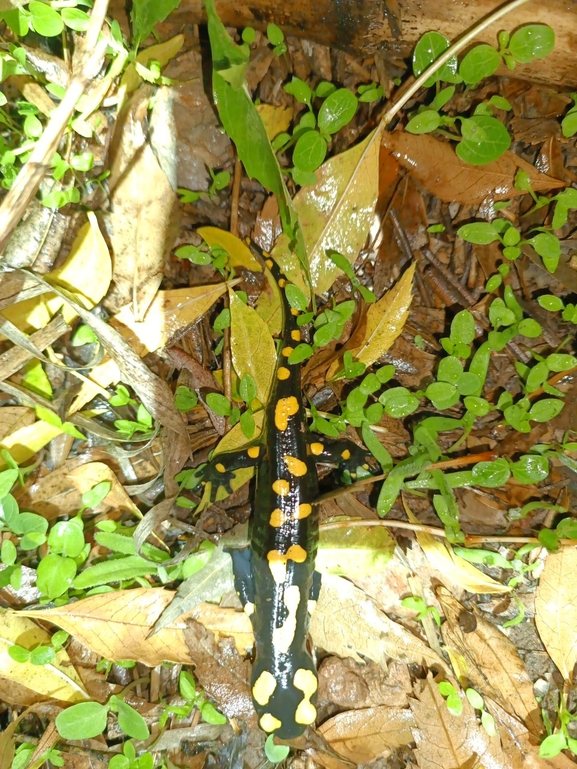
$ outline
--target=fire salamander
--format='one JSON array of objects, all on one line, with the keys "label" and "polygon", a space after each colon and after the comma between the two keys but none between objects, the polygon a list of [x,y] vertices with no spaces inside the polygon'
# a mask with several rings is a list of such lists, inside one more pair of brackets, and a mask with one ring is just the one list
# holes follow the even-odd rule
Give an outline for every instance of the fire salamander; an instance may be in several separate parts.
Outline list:
[{"label": "fire salamander", "polygon": [[252,695],[261,728],[284,739],[296,738],[316,720],[315,696],[319,685],[315,665],[306,645],[309,620],[320,586],[320,576],[314,571],[318,540],[318,515],[314,503],[319,491],[315,462],[322,462],[355,469],[360,465],[368,469],[365,451],[350,441],[336,441],[329,446],[310,435],[301,393],[300,364],[290,364],[289,357],[301,338],[301,330],[297,323],[299,312],[290,306],[285,291],[287,280],[270,258],[265,259],[280,289],[284,318],[284,325],[275,373],[260,444],[238,451],[219,454],[204,470],[203,483],[212,482],[213,495],[218,485],[228,486],[234,469],[256,465],[256,487],[254,509],[249,526],[250,550],[232,551],[236,588],[253,625],[255,640],[255,654],[251,685]]}]

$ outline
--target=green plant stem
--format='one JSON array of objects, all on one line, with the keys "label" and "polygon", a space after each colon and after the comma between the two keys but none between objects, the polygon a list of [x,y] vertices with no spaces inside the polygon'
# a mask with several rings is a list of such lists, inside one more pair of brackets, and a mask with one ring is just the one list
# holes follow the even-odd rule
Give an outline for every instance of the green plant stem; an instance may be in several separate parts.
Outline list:
[{"label": "green plant stem", "polygon": [[423,86],[426,81],[450,59],[465,48],[488,27],[530,0],[514,0],[508,4],[499,8],[477,24],[475,27],[454,43],[417,78],[408,86],[406,91],[397,98],[383,116],[382,123],[387,126],[417,91]]}]

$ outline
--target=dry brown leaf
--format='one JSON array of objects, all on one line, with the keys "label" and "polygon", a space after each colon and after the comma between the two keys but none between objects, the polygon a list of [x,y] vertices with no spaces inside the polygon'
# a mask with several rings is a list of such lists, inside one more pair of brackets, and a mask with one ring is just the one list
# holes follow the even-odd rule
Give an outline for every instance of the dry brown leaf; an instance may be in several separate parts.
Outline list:
[{"label": "dry brown leaf", "polygon": [[42,665],[34,665],[29,662],[18,662],[10,657],[8,650],[18,644],[27,649],[32,649],[39,645],[50,646],[51,638],[48,632],[30,620],[31,613],[24,616],[15,613],[3,612],[0,616],[0,667],[3,677],[24,685],[28,688],[48,698],[53,698],[68,702],[81,702],[90,699],[77,672],[71,664],[67,652],[62,649],[57,652],[53,662]]},{"label": "dry brown leaf", "polygon": [[429,674],[426,680],[419,683],[420,689],[417,693],[418,699],[410,702],[417,725],[413,732],[417,747],[415,752],[420,769],[460,769],[465,766],[492,769],[513,769],[514,766],[509,756],[503,749],[498,736],[490,737],[480,724],[474,710],[462,692],[460,696],[463,706],[463,712],[458,716],[450,713],[433,677]]},{"label": "dry brown leaf", "polygon": [[407,320],[412,299],[412,286],[416,263],[413,263],[405,272],[397,284],[378,301],[370,306],[367,313],[365,335],[362,343],[356,348],[349,350],[357,361],[369,366],[381,357],[393,344],[402,331]]},{"label": "dry brown leaf", "polygon": [[35,414],[33,409],[25,406],[3,406],[0,410],[0,440],[3,441],[5,437],[24,427],[31,425],[35,422]]},{"label": "dry brown leaf", "polygon": [[323,723],[319,730],[331,747],[344,757],[356,764],[364,764],[381,757],[386,757],[396,748],[407,745],[414,740],[411,729],[417,725],[410,709],[383,706],[354,710],[341,713]]},{"label": "dry brown leaf", "polygon": [[50,520],[63,515],[74,515],[82,506],[81,496],[100,482],[110,481],[111,489],[95,512],[106,512],[111,508],[128,511],[140,516],[138,509],[127,494],[110,467],[103,462],[92,462],[77,466],[77,460],[69,460],[63,466],[32,484],[18,499],[21,508],[32,509],[37,513]]},{"label": "dry brown leaf", "polygon": [[385,667],[387,657],[409,663],[426,664],[448,671],[445,662],[421,640],[387,617],[367,594],[343,578],[328,574],[323,576],[320,596],[311,618],[310,632],[315,645],[342,657],[350,657],[362,664],[362,655]]},{"label": "dry brown leaf", "polygon": [[538,631],[549,655],[567,682],[572,682],[574,666],[577,660],[577,584],[574,577],[577,572],[577,546],[564,547],[557,553],[549,553],[540,580],[535,599],[535,619]]},{"label": "dry brown leaf", "polygon": [[[125,659],[134,659],[150,667],[154,667],[164,661],[186,664],[193,662],[184,641],[185,615],[148,638],[156,621],[172,600],[176,593],[160,588],[139,588],[91,596],[68,605],[51,609],[27,611],[26,616],[45,620],[67,631],[85,646],[105,658],[114,661]],[[206,613],[206,624],[215,632],[238,637],[239,646],[244,650],[251,640],[250,620],[245,615],[244,620],[238,616],[245,614],[231,609],[221,609],[202,602],[189,614],[203,624]]]},{"label": "dry brown leaf", "polygon": [[116,126],[116,134],[120,139],[112,160],[110,181],[111,195],[111,212],[107,223],[113,254],[113,288],[106,300],[107,309],[116,314],[124,304],[131,303],[135,317],[141,321],[152,301],[163,277],[163,267],[177,233],[179,208],[177,196],[148,142],[145,124],[149,107],[150,92],[142,87],[131,99]]},{"label": "dry brown leaf", "polygon": [[476,629],[469,633],[463,633],[459,623],[459,616],[464,607],[444,588],[437,590],[437,596],[443,608],[447,622],[442,625],[442,633],[445,643],[457,649],[467,663],[466,675],[475,687],[498,702],[506,709],[521,718],[533,735],[542,735],[543,727],[539,705],[535,697],[532,682],[514,644],[494,625],[481,615],[476,614]]},{"label": "dry brown leaf", "polygon": [[547,176],[512,152],[507,152],[499,159],[483,166],[473,166],[460,160],[455,153],[452,145],[428,135],[415,135],[400,130],[393,133],[383,132],[382,142],[411,174],[430,192],[445,202],[457,202],[467,204],[479,204],[489,196],[496,200],[509,199],[526,193],[514,187],[515,175],[519,169],[526,171],[530,178],[532,189],[536,192],[567,186],[566,182]]}]

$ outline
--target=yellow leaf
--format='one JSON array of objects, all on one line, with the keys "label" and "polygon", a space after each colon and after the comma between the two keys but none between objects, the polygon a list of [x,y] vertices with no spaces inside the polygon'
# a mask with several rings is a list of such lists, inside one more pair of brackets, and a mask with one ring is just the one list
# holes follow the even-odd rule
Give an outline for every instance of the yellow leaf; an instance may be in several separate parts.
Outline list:
[{"label": "yellow leaf", "polygon": [[102,361],[90,370],[87,380],[83,382],[78,394],[70,406],[68,413],[70,415],[78,411],[98,394],[103,394],[106,398],[108,393],[104,394],[103,390],[111,385],[119,382],[121,377],[118,365],[111,359],[105,355]]},{"label": "yellow leaf", "polygon": [[[421,531],[416,531],[416,537],[424,553],[431,565],[441,573],[441,578],[448,587],[456,585],[470,592],[478,594],[497,594],[510,592],[512,588],[503,585],[477,569],[470,563],[454,553],[452,549],[431,535]],[[405,510],[409,519],[413,523],[419,523],[417,519],[405,503]]]},{"label": "yellow leaf", "polygon": [[0,410],[0,442],[2,442],[6,436],[18,430],[35,422],[35,413],[33,409],[23,406],[3,406]]},{"label": "yellow leaf", "polygon": [[81,680],[65,651],[61,650],[57,652],[54,662],[46,665],[34,665],[29,662],[17,662],[10,657],[8,650],[12,647],[18,645],[30,650],[39,645],[50,646],[51,636],[27,617],[3,612],[0,615],[0,669],[4,677],[24,685],[30,689],[49,698],[54,698],[68,702],[78,702],[90,699],[84,688]]},{"label": "yellow leaf", "polygon": [[198,320],[226,290],[227,283],[212,284],[157,292],[142,321],[136,319],[131,305],[125,305],[111,320],[110,325],[120,331],[140,357],[167,345],[180,332]]},{"label": "yellow leaf", "polygon": [[[326,250],[337,250],[353,264],[365,242],[373,219],[378,192],[378,173],[381,129],[379,128],[357,145],[325,162],[315,173],[317,178],[317,184],[301,188],[294,198],[294,206],[297,211],[309,260],[312,283],[316,293],[320,295],[327,291],[341,272],[326,255]],[[272,251],[288,278],[303,287],[293,273],[296,262],[291,257],[287,237],[281,237]],[[286,266],[288,260],[292,267]]]},{"label": "yellow leaf", "polygon": [[535,599],[535,619],[538,631],[549,655],[561,673],[565,681],[571,683],[573,679],[573,671],[577,658],[577,588],[575,577],[577,570],[577,548],[573,546],[564,547],[557,553],[549,553],[540,580]]},{"label": "yellow leaf", "polygon": [[263,405],[267,403],[269,393],[276,364],[276,351],[273,339],[268,327],[255,310],[243,303],[233,291],[229,289],[231,320],[231,345],[233,365],[239,377],[249,373],[253,378],[256,386],[256,396]]},{"label": "yellow leaf", "polygon": [[[41,420],[38,420],[32,424],[19,429],[11,434],[2,439],[0,446],[8,451],[16,462],[20,464],[27,461],[54,438],[62,433],[61,429]],[[1,460],[0,468],[4,464]]]},{"label": "yellow leaf", "polygon": [[377,302],[370,306],[367,312],[365,338],[359,347],[350,350],[355,360],[369,366],[381,357],[392,345],[402,331],[407,320],[412,299],[412,286],[415,264],[413,264],[406,271],[396,285]]},{"label": "yellow leaf", "polygon": [[229,232],[212,226],[206,226],[197,229],[197,232],[209,246],[218,246],[224,249],[228,254],[230,258],[230,265],[236,268],[243,267],[252,271],[259,272],[263,272],[263,267],[247,245],[241,239]]},{"label": "yellow leaf", "polygon": [[257,108],[269,139],[271,141],[279,134],[288,130],[293,116],[293,111],[292,107],[281,106],[277,106],[266,104],[259,104]]},{"label": "yellow leaf", "polygon": [[[180,50],[184,43],[184,35],[180,34],[162,43],[144,48],[136,57],[137,62],[145,66],[153,59],[159,62],[161,66],[166,65]],[[120,89],[124,89],[126,93],[130,93],[138,88],[142,81],[141,77],[137,73],[133,62],[127,66],[121,80]]]}]

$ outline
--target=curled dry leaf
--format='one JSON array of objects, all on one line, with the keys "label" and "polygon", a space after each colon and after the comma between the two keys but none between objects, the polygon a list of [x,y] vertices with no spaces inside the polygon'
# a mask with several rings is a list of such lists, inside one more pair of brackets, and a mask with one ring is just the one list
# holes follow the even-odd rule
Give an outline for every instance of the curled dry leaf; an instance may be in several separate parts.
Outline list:
[{"label": "curled dry leaf", "polygon": [[319,600],[311,618],[310,632],[316,646],[342,657],[350,657],[362,664],[362,655],[385,667],[387,658],[418,664],[426,664],[448,671],[445,662],[419,639],[397,623],[390,620],[377,604],[361,590],[341,577],[326,574],[323,578]]},{"label": "curled dry leaf", "polygon": [[34,665],[29,662],[17,662],[7,653],[10,648],[18,645],[30,650],[39,645],[50,646],[51,638],[49,633],[32,622],[29,614],[23,616],[13,613],[3,612],[0,616],[0,668],[3,677],[24,685],[28,688],[45,696],[67,702],[79,702],[88,700],[89,696],[85,690],[80,677],[72,665],[65,650],[57,651],[54,662],[43,665]]},{"label": "curled dry leaf", "polygon": [[491,738],[478,721],[475,711],[461,691],[459,694],[463,707],[461,715],[454,715],[450,713],[433,677],[429,674],[426,680],[418,683],[417,699],[411,701],[411,706],[417,726],[414,730],[414,737],[417,744],[416,755],[420,769],[454,769],[464,767],[491,767],[491,769],[513,769],[514,766],[509,756],[503,749],[498,735]]},{"label": "curled dry leaf", "polygon": [[495,200],[503,200],[525,194],[525,192],[514,187],[515,175],[519,169],[526,171],[529,176],[532,188],[535,192],[539,192],[567,186],[566,182],[551,177],[537,171],[535,167],[517,155],[509,151],[496,161],[482,166],[473,166],[460,160],[455,153],[452,145],[428,135],[415,135],[400,130],[393,133],[383,132],[382,142],[408,171],[430,192],[442,201],[469,204],[478,204],[489,197]]},{"label": "curled dry leaf", "polygon": [[111,508],[128,511],[139,516],[140,512],[128,495],[109,466],[101,462],[92,462],[77,466],[77,460],[68,460],[63,466],[45,476],[27,488],[23,494],[18,497],[20,507],[30,509],[50,520],[63,515],[74,515],[82,506],[81,496],[100,482],[107,481],[111,482],[111,489],[95,512],[105,512]]},{"label": "curled dry leaf", "polygon": [[577,584],[574,577],[577,572],[577,546],[564,547],[557,553],[549,553],[540,580],[535,599],[535,619],[538,631],[549,655],[567,682],[573,681],[574,668],[577,658]]},{"label": "curled dry leaf", "polygon": [[[341,272],[326,255],[327,250],[337,250],[353,264],[365,242],[373,218],[378,192],[378,165],[381,129],[377,129],[364,140],[350,149],[326,161],[316,172],[317,184],[300,188],[294,199],[294,206],[298,214],[309,260],[313,288],[317,294],[322,295],[331,287],[335,279]],[[295,274],[296,258],[291,259],[287,236],[280,237],[272,253],[286,271],[287,277],[306,290]]]},{"label": "curled dry leaf", "polygon": [[411,710],[384,706],[342,712],[323,723],[319,730],[330,746],[337,752],[356,765],[368,763],[382,757],[388,756],[393,749],[407,745],[413,741],[412,729],[416,724]]},{"label": "curled dry leaf", "polygon": [[396,285],[377,302],[369,306],[366,318],[366,328],[364,338],[361,345],[349,351],[357,361],[369,366],[381,357],[393,344],[402,331],[407,320],[412,299],[412,292],[413,278],[416,265],[414,262],[406,271]]},{"label": "curled dry leaf", "polygon": [[471,633],[463,633],[459,623],[459,616],[464,607],[444,588],[440,588],[436,593],[447,620],[443,625],[441,630],[445,644],[456,650],[465,661],[467,667],[465,674],[475,688],[500,703],[502,707],[518,716],[524,722],[531,733],[535,735],[541,735],[543,731],[543,723],[540,714],[540,708],[535,697],[532,682],[514,644],[493,624],[476,612],[476,628]]}]

